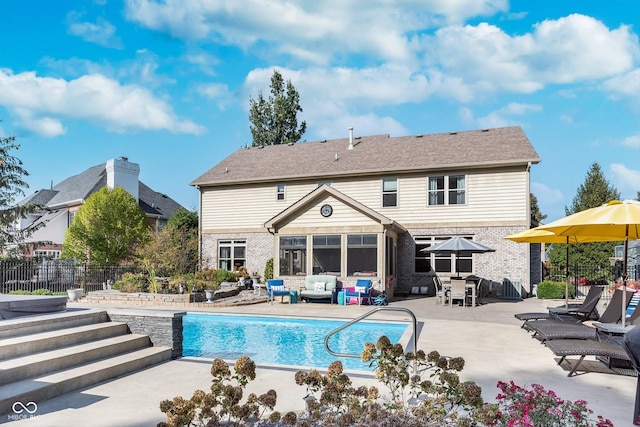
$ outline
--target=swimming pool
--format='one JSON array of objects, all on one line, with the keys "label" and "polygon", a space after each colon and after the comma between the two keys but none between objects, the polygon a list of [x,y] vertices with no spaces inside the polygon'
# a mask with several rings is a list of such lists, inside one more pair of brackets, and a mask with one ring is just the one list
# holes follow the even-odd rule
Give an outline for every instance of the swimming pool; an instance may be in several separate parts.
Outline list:
[{"label": "swimming pool", "polygon": [[[183,356],[211,358],[220,358],[234,361],[242,355],[247,355],[256,363],[266,364],[287,365],[325,369],[335,360],[341,360],[345,369],[358,370],[370,370],[367,364],[356,358],[338,358],[329,354],[324,347],[324,340],[327,333],[346,323],[347,321],[308,319],[199,314],[189,313],[183,317]],[[334,352],[359,354],[363,349],[365,342],[376,342],[380,336],[385,335],[394,343],[400,342],[406,347],[411,330],[406,323],[358,322],[330,338],[329,346]]]}]

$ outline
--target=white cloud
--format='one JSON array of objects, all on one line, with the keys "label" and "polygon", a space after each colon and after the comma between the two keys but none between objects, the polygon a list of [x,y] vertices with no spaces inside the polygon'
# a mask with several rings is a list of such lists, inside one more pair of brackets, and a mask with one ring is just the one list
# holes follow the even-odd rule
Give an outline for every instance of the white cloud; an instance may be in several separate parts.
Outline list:
[{"label": "white cloud", "polygon": [[629,169],[624,164],[616,163],[612,163],[609,167],[611,171],[613,184],[615,188],[619,190],[623,199],[635,199],[638,191],[640,191],[640,170]]},{"label": "white cloud", "polygon": [[206,84],[200,85],[196,88],[197,93],[205,97],[216,101],[219,109],[224,110],[229,103],[231,102],[233,97],[229,90],[227,85],[215,83]]},{"label": "white cloud", "polygon": [[380,58],[393,59],[407,59],[411,54],[405,35],[437,26],[464,22],[471,17],[488,16],[508,10],[508,0],[460,0],[452,1],[429,0],[418,2],[408,0],[395,2],[391,9],[387,0],[369,0],[365,8],[358,2],[278,2],[222,0],[213,2],[205,2],[194,0],[168,0],[161,2],[149,0],[127,0],[125,14],[127,18],[153,30],[166,32],[177,38],[190,39],[211,39],[245,48],[258,45],[308,61],[325,62],[337,52],[351,52],[370,53]]},{"label": "white cloud", "polygon": [[68,33],[80,37],[86,41],[97,44],[104,47],[122,49],[123,47],[121,39],[115,35],[116,29],[114,26],[103,18],[98,18],[96,23],[86,22],[81,22],[82,14],[75,12],[71,12],[67,15]]},{"label": "white cloud", "polygon": [[640,148],[640,132],[638,133],[630,136],[624,139],[623,138],[622,144],[625,146],[632,148]]},{"label": "white cloud", "polygon": [[536,25],[531,33],[512,36],[495,26],[487,23],[481,23],[475,26],[450,26],[439,29],[434,35],[422,36],[419,43],[423,52],[425,65],[430,68],[436,68],[451,77],[460,77],[471,92],[478,95],[499,92],[531,93],[540,90],[547,84],[572,83],[607,78],[630,71],[639,52],[638,39],[627,25],[611,30],[601,22],[589,16],[574,14],[557,20],[546,20]]},{"label": "white cloud", "polygon": [[638,100],[638,95],[640,92],[640,68],[636,68],[636,69],[620,75],[610,78],[601,85],[601,89],[605,91],[612,99],[623,100],[629,103],[635,111],[640,111],[640,103]]},{"label": "white cloud", "polygon": [[0,104],[20,119],[23,127],[45,136],[59,135],[64,132],[63,120],[68,119],[86,120],[115,132],[127,132],[141,130],[167,130],[174,133],[200,134],[204,132],[204,128],[188,120],[181,120],[176,117],[168,103],[153,96],[151,92],[141,86],[125,85],[99,74],[91,74],[72,80],[36,76],[32,71],[14,74],[9,70],[0,70]]},{"label": "white cloud", "polygon": [[542,111],[542,106],[537,104],[509,103],[509,104],[482,117],[475,118],[473,111],[466,107],[459,109],[458,113],[462,120],[468,123],[480,126],[482,128],[492,128],[518,125],[520,123],[510,116],[519,116]]}]

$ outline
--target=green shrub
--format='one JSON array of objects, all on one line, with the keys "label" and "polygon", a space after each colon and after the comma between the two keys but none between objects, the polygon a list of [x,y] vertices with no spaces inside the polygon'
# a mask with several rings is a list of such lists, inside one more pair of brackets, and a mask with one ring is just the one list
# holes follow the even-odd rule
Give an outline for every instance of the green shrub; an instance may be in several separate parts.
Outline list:
[{"label": "green shrub", "polygon": [[264,274],[265,280],[272,279],[273,279],[273,264],[274,262],[273,258],[269,258],[271,259],[268,259],[265,265]]},{"label": "green shrub", "polygon": [[148,275],[141,273],[124,273],[119,280],[116,281],[112,286],[113,289],[120,290],[120,292],[129,293],[147,292],[149,284],[148,283]]},{"label": "green shrub", "polygon": [[33,291],[21,290],[19,290],[11,291],[10,294],[17,295],[39,295],[50,296],[55,294],[53,292],[49,290],[44,288],[40,288]]},{"label": "green shrub", "polygon": [[[563,282],[547,281],[543,281],[538,284],[537,289],[537,297],[540,299],[561,299],[565,298],[565,292],[566,284]],[[569,298],[575,298],[575,288],[572,284],[569,287]]]}]

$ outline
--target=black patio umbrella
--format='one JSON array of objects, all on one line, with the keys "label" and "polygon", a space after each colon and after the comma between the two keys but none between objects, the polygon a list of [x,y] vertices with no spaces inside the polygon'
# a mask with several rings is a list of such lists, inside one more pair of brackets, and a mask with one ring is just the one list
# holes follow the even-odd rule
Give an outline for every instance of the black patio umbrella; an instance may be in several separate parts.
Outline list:
[{"label": "black patio umbrella", "polygon": [[438,244],[419,250],[422,252],[435,252],[456,253],[456,275],[459,275],[458,260],[460,252],[475,253],[495,252],[495,249],[461,236],[455,236]]}]

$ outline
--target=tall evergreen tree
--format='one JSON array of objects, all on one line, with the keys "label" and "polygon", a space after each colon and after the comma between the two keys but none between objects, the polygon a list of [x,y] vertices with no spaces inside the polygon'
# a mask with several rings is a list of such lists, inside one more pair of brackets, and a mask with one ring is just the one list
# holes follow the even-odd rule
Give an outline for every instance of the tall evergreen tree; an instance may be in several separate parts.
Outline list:
[{"label": "tall evergreen tree", "polygon": [[545,219],[547,218],[547,214],[543,215],[540,210],[539,208],[538,201],[536,197],[533,193],[530,193],[530,201],[531,217],[536,223],[540,223]]},{"label": "tall evergreen tree", "polygon": [[[612,200],[620,199],[620,193],[606,180],[598,163],[593,163],[587,174],[584,183],[580,185],[574,198],[571,207],[564,207],[567,215],[600,206]],[[570,266],[575,264],[584,265],[592,265],[604,268],[610,267],[609,258],[614,256],[614,248],[620,242],[599,242],[595,243],[569,244],[569,259]],[[549,254],[550,261],[555,265],[566,266],[566,245],[560,244],[553,244]]]},{"label": "tall evergreen tree", "polygon": [[280,72],[274,70],[271,80],[270,90],[271,94],[267,101],[260,90],[257,100],[251,99],[249,119],[251,123],[250,127],[253,139],[252,146],[259,146],[285,144],[298,142],[306,130],[306,122],[302,121],[298,128],[297,113],[303,111],[299,103],[299,94],[289,79],[285,84]]}]

